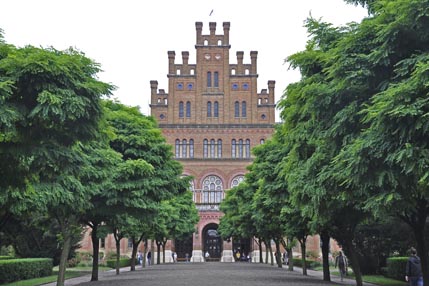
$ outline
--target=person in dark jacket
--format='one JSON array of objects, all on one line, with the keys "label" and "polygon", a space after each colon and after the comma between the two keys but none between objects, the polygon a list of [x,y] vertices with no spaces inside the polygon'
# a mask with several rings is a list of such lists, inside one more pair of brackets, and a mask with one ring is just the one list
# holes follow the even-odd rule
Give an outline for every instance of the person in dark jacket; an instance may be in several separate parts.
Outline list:
[{"label": "person in dark jacket", "polygon": [[405,280],[408,281],[410,286],[414,286],[423,285],[422,282],[422,271],[420,258],[417,256],[417,252],[415,248],[411,248],[410,251],[411,255],[408,260],[407,262],[406,269],[406,273]]}]

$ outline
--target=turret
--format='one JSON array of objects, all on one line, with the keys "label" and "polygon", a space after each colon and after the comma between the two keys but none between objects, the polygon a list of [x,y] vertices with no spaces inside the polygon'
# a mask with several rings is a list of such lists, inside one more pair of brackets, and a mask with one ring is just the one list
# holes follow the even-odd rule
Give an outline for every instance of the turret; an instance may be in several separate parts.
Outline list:
[{"label": "turret", "polygon": [[157,102],[157,96],[158,82],[156,80],[152,80],[150,81],[151,95],[151,102],[152,104],[156,104]]},{"label": "turret", "polygon": [[202,33],[203,23],[201,22],[197,22],[195,23],[196,27],[196,43],[197,45],[201,45],[203,44]]},{"label": "turret", "polygon": [[168,51],[169,67],[169,72],[167,73],[171,74],[175,74],[174,66],[175,58],[175,51]]},{"label": "turret", "polygon": [[237,74],[243,74],[243,62],[244,52],[242,51],[237,51],[236,55],[237,57]]},{"label": "turret", "polygon": [[229,36],[230,26],[230,22],[224,22],[223,25],[224,32],[224,36],[223,45],[229,45]]},{"label": "turret", "polygon": [[274,104],[274,98],[275,94],[274,96],[275,85],[275,81],[271,80],[269,81],[268,81],[269,97],[269,102],[270,104]]},{"label": "turret", "polygon": [[182,66],[183,74],[189,74],[188,62],[189,58],[189,52],[187,51],[182,51]]},{"label": "turret", "polygon": [[210,32],[210,36],[213,37],[215,36],[216,28],[216,22],[210,22],[209,25]]},{"label": "turret", "polygon": [[258,52],[256,51],[252,51],[250,52],[251,62],[251,74],[255,75],[256,73],[257,75],[257,58]]}]

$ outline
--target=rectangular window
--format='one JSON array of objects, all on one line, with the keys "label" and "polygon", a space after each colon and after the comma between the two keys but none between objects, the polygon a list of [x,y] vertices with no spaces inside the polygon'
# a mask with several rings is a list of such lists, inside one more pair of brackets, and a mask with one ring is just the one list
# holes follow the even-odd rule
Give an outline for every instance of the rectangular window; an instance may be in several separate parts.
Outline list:
[{"label": "rectangular window", "polygon": [[247,115],[247,110],[246,103],[244,100],[242,103],[242,117],[246,117]]},{"label": "rectangular window", "polygon": [[211,87],[212,86],[211,79],[211,72],[207,72],[207,87]]},{"label": "rectangular window", "polygon": [[218,72],[214,72],[214,87],[219,87],[219,74]]},{"label": "rectangular window", "polygon": [[179,102],[179,118],[183,118],[184,116],[184,104],[181,100],[181,102]]},{"label": "rectangular window", "polygon": [[216,100],[214,103],[214,117],[217,117],[215,118],[219,117],[219,104]]},{"label": "rectangular window", "polygon": [[186,117],[189,118],[191,117],[191,104],[188,100],[188,102],[186,102]]},{"label": "rectangular window", "polygon": [[204,139],[203,148],[203,157],[206,158],[208,157],[208,140],[206,139]]},{"label": "rectangular window", "polygon": [[207,103],[207,117],[211,117],[212,115],[212,106],[210,101],[208,102]]}]

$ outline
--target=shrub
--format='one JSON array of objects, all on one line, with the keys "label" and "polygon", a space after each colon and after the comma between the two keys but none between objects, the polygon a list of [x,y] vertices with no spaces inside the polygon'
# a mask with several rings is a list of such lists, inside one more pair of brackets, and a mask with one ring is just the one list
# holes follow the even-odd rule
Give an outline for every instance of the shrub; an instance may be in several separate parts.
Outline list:
[{"label": "shrub", "polygon": [[13,259],[15,258],[12,256],[0,256],[0,260],[4,260]]},{"label": "shrub", "polygon": [[[119,262],[119,266],[120,268],[130,266],[131,264],[131,259],[129,258],[120,258]],[[106,266],[111,268],[115,268],[116,266],[116,259],[109,259],[111,260],[106,260]],[[137,264],[137,261],[136,262]]]},{"label": "shrub", "polygon": [[394,279],[403,281],[404,279],[407,261],[408,261],[408,257],[391,257],[387,259],[387,267],[386,276]]},{"label": "shrub", "polygon": [[49,258],[28,258],[24,259],[18,259],[0,260],[0,284],[10,282],[28,279],[47,276],[52,275],[53,259]]},{"label": "shrub", "polygon": [[[323,265],[319,262],[314,260],[306,259],[306,265],[308,269],[312,269],[318,267]],[[302,259],[300,258],[293,258],[293,265],[299,267],[303,267]]]}]

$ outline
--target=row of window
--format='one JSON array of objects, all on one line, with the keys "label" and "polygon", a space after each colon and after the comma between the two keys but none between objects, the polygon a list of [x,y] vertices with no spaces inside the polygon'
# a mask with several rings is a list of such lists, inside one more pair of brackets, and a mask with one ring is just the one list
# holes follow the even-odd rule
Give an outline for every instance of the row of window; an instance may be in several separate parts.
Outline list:
[{"label": "row of window", "polygon": [[[203,158],[222,158],[222,140],[220,139],[217,140],[213,139],[203,139]],[[231,158],[250,158],[250,139],[242,140],[244,139],[233,139],[231,142]],[[185,139],[181,140],[176,138],[175,143],[175,158],[194,158],[194,140],[192,139],[189,140]],[[260,143],[263,143],[262,139]]]},{"label": "row of window", "polygon": [[[214,87],[219,87],[219,76],[218,72],[214,72]],[[212,87],[212,74],[213,73],[209,72],[207,74],[207,87]],[[233,91],[234,90],[238,90],[239,88],[239,84],[237,83],[232,83],[231,87]],[[177,83],[177,90],[183,90],[184,88],[184,84],[182,83]],[[249,88],[249,84],[247,83],[243,83],[242,86],[242,90],[248,90]],[[193,88],[193,83],[188,83],[187,86],[187,90],[192,90]]]},{"label": "row of window", "polygon": [[[184,116],[184,102],[180,101],[179,104],[179,118],[183,118]],[[191,102],[187,101],[186,104],[186,117],[189,118],[191,117]]]},{"label": "row of window", "polygon": [[[219,117],[219,103],[216,101],[212,103],[213,102],[209,101],[207,103],[207,117]],[[187,118],[191,118],[191,102],[189,101],[186,102],[186,114],[185,112],[185,104],[182,100],[179,103],[179,118],[184,118],[185,114]],[[239,116],[240,118],[240,103],[241,102],[237,101],[234,104],[234,117],[238,118]],[[246,101],[242,101],[241,104],[241,117],[244,117],[243,118],[247,116],[247,106]]]},{"label": "row of window", "polygon": [[[221,178],[215,175],[211,175],[206,177],[203,181],[202,186],[202,192],[201,203],[220,203],[224,196],[224,186]],[[231,188],[238,186],[242,182],[244,181],[244,175],[239,175],[234,177],[231,183]],[[190,188],[194,193],[194,202],[198,202],[195,194],[193,181]]]}]

